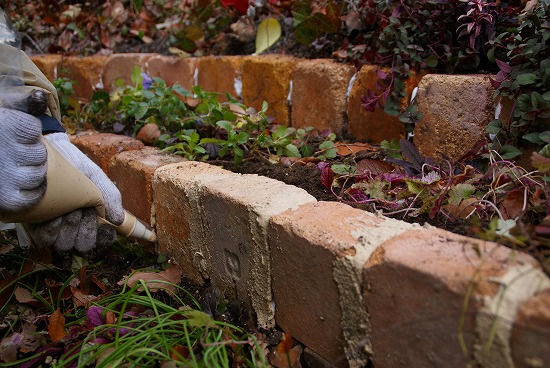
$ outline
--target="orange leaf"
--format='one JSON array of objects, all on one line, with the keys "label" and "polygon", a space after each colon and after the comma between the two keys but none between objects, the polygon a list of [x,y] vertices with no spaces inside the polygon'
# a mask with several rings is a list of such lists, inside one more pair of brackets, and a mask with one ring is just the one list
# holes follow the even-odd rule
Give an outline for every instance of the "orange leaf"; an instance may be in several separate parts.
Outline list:
[{"label": "orange leaf", "polygon": [[53,341],[58,341],[62,339],[62,338],[66,336],[65,327],[65,319],[59,308],[49,317],[48,330],[50,337]]},{"label": "orange leaf", "polygon": [[284,333],[282,338],[278,345],[277,346],[277,352],[287,354],[292,348],[294,344],[294,341],[290,333]]}]

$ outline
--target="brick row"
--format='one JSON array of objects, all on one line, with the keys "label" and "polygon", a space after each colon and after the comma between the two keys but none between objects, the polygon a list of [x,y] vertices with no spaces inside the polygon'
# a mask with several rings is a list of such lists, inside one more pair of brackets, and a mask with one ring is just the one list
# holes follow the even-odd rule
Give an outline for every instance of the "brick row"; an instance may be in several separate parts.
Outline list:
[{"label": "brick row", "polygon": [[150,211],[157,234],[159,251],[169,253],[181,267],[185,276],[198,284],[209,282],[242,301],[260,327],[279,326],[307,347],[307,356],[326,366],[343,367],[365,367],[370,360],[376,367],[416,366],[479,367],[526,367],[550,365],[550,281],[532,257],[497,244],[457,235],[436,228],[413,225],[356,209],[342,203],[318,202],[301,189],[255,175],[236,174],[206,163],[182,161],[172,162],[156,149],[141,147],[139,143],[127,143],[125,152],[117,152],[120,143],[109,134],[81,135],[74,142],[96,162],[108,162],[108,174],[117,181],[126,205],[146,195],[151,202],[141,202],[145,212]]},{"label": "brick row", "polygon": [[[378,78],[376,74],[377,66],[365,65],[357,72],[354,67],[326,59],[308,60],[281,55],[252,56],[240,57],[233,56],[189,58],[151,54],[117,54],[112,56],[66,57],[50,55],[31,57],[48,78],[64,77],[77,82],[74,87],[80,99],[89,100],[95,89],[102,88],[113,90],[116,79],[121,79],[130,86],[130,74],[133,67],[138,66],[150,75],[162,78],[169,84],[178,83],[188,89],[198,84],[207,91],[231,94],[242,99],[245,105],[260,109],[265,100],[269,105],[268,115],[278,124],[297,127],[312,126],[321,130],[329,129],[342,138],[379,143],[383,140],[404,138],[406,133],[403,125],[396,116],[389,116],[380,108],[368,112],[362,107],[363,99],[368,90],[377,91]],[[428,75],[413,73],[405,84],[406,97],[401,100],[401,107],[406,106],[415,87],[419,87],[418,106],[424,117],[415,132],[415,141],[421,152],[429,156],[456,159],[469,150],[485,133],[484,127],[493,119],[496,105],[488,76],[466,76]]]}]

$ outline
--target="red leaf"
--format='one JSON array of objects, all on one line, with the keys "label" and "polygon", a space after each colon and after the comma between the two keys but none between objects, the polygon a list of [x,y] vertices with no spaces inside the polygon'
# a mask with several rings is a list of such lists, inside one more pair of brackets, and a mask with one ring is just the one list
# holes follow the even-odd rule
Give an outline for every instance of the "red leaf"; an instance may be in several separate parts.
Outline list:
[{"label": "red leaf", "polygon": [[321,182],[324,187],[328,189],[331,189],[333,181],[334,181],[334,173],[332,169],[327,165],[322,169],[321,174]]}]

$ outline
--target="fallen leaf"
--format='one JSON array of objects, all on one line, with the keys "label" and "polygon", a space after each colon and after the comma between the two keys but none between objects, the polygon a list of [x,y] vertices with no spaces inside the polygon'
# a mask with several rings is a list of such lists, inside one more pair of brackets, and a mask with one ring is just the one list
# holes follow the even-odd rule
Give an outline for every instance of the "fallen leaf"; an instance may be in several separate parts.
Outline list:
[{"label": "fallen leaf", "polygon": [[370,173],[374,176],[384,173],[387,173],[393,171],[394,167],[391,163],[382,160],[372,159],[367,158],[360,161],[356,163],[356,170],[360,173]]},{"label": "fallen leaf", "polygon": [[105,323],[108,324],[113,325],[117,323],[117,320],[114,312],[110,310],[109,309],[106,313],[105,318]]},{"label": "fallen leaf", "polygon": [[11,244],[4,244],[0,245],[0,254],[4,254],[8,253],[14,249],[14,246]]},{"label": "fallen leaf", "polygon": [[302,348],[299,344],[288,351],[288,353],[281,353],[278,348],[270,353],[269,361],[271,365],[277,368],[302,368],[300,361],[301,356],[302,352]]},{"label": "fallen leaf", "polygon": [[499,210],[500,210],[502,214],[504,219],[511,219],[515,218],[523,211],[524,199],[524,191],[517,189],[516,190],[510,191],[502,202],[499,206]]},{"label": "fallen leaf", "polygon": [[255,44],[256,48],[255,53],[260,54],[277,42],[281,35],[281,26],[279,22],[274,18],[266,18],[258,25],[256,39]]},{"label": "fallen leaf", "polygon": [[335,148],[338,148],[337,153],[342,156],[346,156],[362,151],[366,150],[369,151],[377,151],[379,150],[375,147],[367,143],[346,143],[340,142],[335,144]]},{"label": "fallen leaf", "polygon": [[128,284],[128,286],[133,287],[139,280],[143,280],[152,293],[159,290],[167,290],[172,292],[176,292],[176,285],[180,283],[182,274],[182,272],[180,268],[174,265],[166,270],[159,272],[149,271],[151,272],[144,271],[136,272],[129,276],[125,276],[122,280],[118,282],[118,285]]},{"label": "fallen leaf", "polygon": [[98,297],[93,295],[87,295],[85,294],[79,289],[71,286],[71,291],[73,298],[74,303],[75,301],[75,306],[78,307],[84,306],[93,301],[97,299],[98,299]]},{"label": "fallen leaf", "polygon": [[33,297],[31,293],[28,289],[24,288],[18,286],[14,291],[14,295],[16,299],[18,302],[23,303],[35,302],[38,300],[37,299]]},{"label": "fallen leaf", "polygon": [[59,308],[49,317],[48,331],[50,338],[54,341],[58,341],[66,336],[65,325],[65,319]]}]

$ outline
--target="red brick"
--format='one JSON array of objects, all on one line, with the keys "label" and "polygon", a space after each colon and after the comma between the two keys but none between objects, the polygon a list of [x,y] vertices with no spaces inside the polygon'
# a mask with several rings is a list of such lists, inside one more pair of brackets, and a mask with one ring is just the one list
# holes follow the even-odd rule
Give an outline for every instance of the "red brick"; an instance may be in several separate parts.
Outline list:
[{"label": "red brick", "polygon": [[124,208],[145,222],[150,223],[151,218],[152,196],[152,177],[156,169],[167,164],[178,162],[184,160],[181,156],[163,153],[159,149],[151,147],[146,147],[141,150],[132,150],[119,153],[110,162],[109,169],[110,177],[121,192]]},{"label": "red brick", "polygon": [[511,340],[513,359],[516,368],[541,367],[550,367],[550,289],[545,289],[521,305],[518,312],[513,328]]},{"label": "red brick", "polygon": [[146,69],[147,61],[156,54],[135,54],[129,53],[127,54],[116,54],[108,58],[104,66],[103,76],[102,80],[106,90],[111,91],[115,88],[115,81],[118,79],[122,79],[124,86],[128,85],[132,86],[131,78],[131,74],[134,67],[137,66],[145,73]]},{"label": "red brick", "polygon": [[81,99],[86,100],[90,100],[94,92],[98,89],[103,89],[103,83],[102,78],[104,65],[107,61],[108,57],[102,56],[93,56],[91,57],[64,57],[61,62],[58,68],[58,77],[63,77],[76,82],[73,85],[76,95]]},{"label": "red brick", "polygon": [[235,89],[235,80],[241,76],[244,57],[232,56],[208,56],[199,59],[198,85],[202,87],[205,91],[221,93],[220,98],[221,102],[226,100],[223,94],[228,93],[237,98],[240,97]]},{"label": "red brick", "polygon": [[301,62],[296,66],[292,75],[293,88],[291,97],[292,105],[291,122],[293,127],[302,128],[309,126],[313,126],[321,130],[330,130],[339,136],[345,131],[347,108],[346,93],[351,78],[355,72],[355,68],[349,65],[334,62],[330,60],[319,59]]},{"label": "red brick", "polygon": [[57,78],[59,65],[62,59],[62,55],[35,55],[30,57],[34,63],[42,72],[46,76],[51,83]]},{"label": "red brick", "polygon": [[[496,362],[493,367],[505,367],[507,347],[506,337],[496,336],[492,350],[484,358],[473,352],[479,350],[491,328],[484,323],[485,317],[492,321],[493,312],[486,310],[486,306],[497,301],[499,294],[500,279],[520,267],[526,267],[536,274],[533,259],[525,254],[513,254],[511,250],[500,245],[461,236],[434,228],[408,231],[384,243],[364,267],[365,300],[372,329],[371,339],[374,352],[374,366],[379,367],[413,366],[462,367],[472,364],[474,357],[484,364],[490,361]],[[464,339],[467,355],[463,352],[459,343],[460,335]],[[502,303],[503,311],[511,307],[506,303]]]},{"label": "red brick", "polygon": [[423,115],[422,120],[416,125],[414,140],[420,152],[427,156],[438,159],[447,156],[451,161],[458,159],[470,150],[473,146],[487,135],[486,126],[494,117],[494,107],[493,90],[487,75],[443,75],[431,74],[426,76],[420,81],[417,99],[418,109]]},{"label": "red brick", "polygon": [[130,137],[107,133],[94,133],[84,132],[71,137],[71,141],[106,173],[109,175],[109,165],[110,161],[115,155],[124,151],[133,150],[138,150],[144,147],[143,143]]},{"label": "red brick", "polygon": [[204,213],[197,198],[200,183],[204,183],[210,180],[218,180],[230,173],[217,166],[192,161],[162,166],[155,172],[152,183],[153,193],[153,223],[155,227],[159,252],[168,253],[182,269],[184,277],[199,285],[203,284],[208,277],[210,260],[208,254],[206,229],[203,225]]},{"label": "red brick", "polygon": [[[316,200],[303,190],[275,180],[255,175],[242,175],[229,172],[204,163],[189,162],[165,166],[157,170],[153,184],[154,198],[159,244],[165,231],[163,227],[171,227],[180,226],[182,230],[176,230],[181,236],[172,243],[172,251],[186,254],[193,264],[194,270],[206,271],[213,285],[224,291],[228,297],[243,302],[247,309],[256,315],[258,325],[265,328],[274,327],[271,284],[271,271],[267,230],[267,222],[270,217],[291,208],[295,208],[301,204]],[[166,225],[167,221],[176,225]]]},{"label": "red brick", "polygon": [[[361,97],[366,95],[367,90],[371,90],[378,94],[382,92],[377,89],[376,84],[378,81],[376,74],[377,66],[369,65],[364,65],[357,74],[349,95],[348,102],[348,126],[350,134],[357,140],[366,140],[375,143],[379,143],[383,140],[387,140],[404,138],[406,133],[403,124],[399,121],[398,117],[388,115],[382,109],[376,108],[374,112],[366,111],[362,105]],[[405,81],[405,90],[407,97],[401,102],[404,108],[410,99],[413,90],[420,81],[422,74],[411,73],[411,76]]]},{"label": "red brick", "polygon": [[173,56],[166,56],[156,55],[147,59],[145,69],[151,77],[158,77],[162,79],[170,86],[176,83],[189,90],[195,85],[194,80],[194,74],[197,67],[197,58],[184,58]]},{"label": "red brick", "polygon": [[264,100],[270,105],[266,115],[274,118],[276,124],[285,125],[290,125],[290,112],[288,100],[291,77],[294,67],[299,60],[292,57],[277,55],[268,55],[264,56],[249,57],[244,60],[242,78],[242,97],[245,105],[253,107],[257,110],[261,109]]},{"label": "red brick", "polygon": [[367,365],[369,345],[368,336],[369,330],[367,313],[363,305],[361,277],[362,267],[375,249],[387,239],[413,227],[412,225],[378,216],[337,202],[320,202],[300,206],[297,210],[289,211],[273,217],[270,221],[269,233],[273,273],[273,290],[275,302],[275,318],[280,327],[328,361],[340,367],[361,367]]}]

